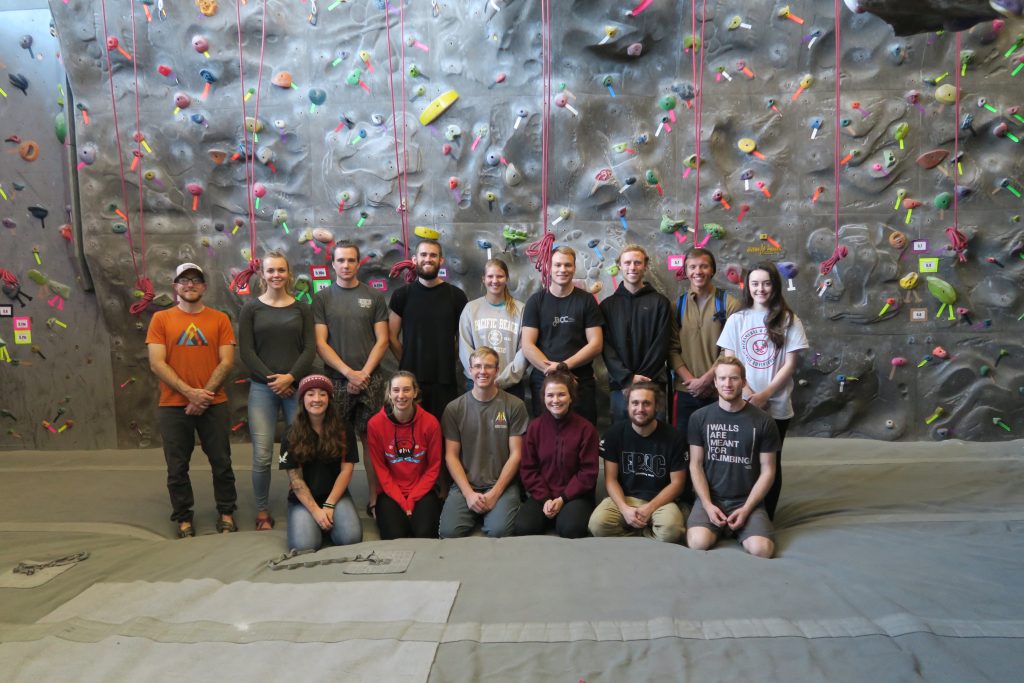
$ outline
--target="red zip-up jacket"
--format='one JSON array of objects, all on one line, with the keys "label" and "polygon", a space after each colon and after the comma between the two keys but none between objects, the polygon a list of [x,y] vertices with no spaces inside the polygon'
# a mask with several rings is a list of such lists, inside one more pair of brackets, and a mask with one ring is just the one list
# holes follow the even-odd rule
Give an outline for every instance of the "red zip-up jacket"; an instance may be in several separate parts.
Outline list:
[{"label": "red zip-up jacket", "polygon": [[599,451],[599,437],[594,425],[573,411],[564,418],[557,420],[546,412],[530,422],[526,434],[520,465],[520,478],[526,491],[531,498],[542,501],[562,497],[565,502],[584,496],[593,496],[598,473]]}]

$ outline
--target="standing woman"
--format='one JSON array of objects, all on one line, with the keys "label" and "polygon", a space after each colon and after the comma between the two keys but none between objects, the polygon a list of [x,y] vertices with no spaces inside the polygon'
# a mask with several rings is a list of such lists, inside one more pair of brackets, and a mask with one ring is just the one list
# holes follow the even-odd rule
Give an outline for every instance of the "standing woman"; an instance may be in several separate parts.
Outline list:
[{"label": "standing woman", "polygon": [[524,307],[523,302],[514,299],[508,289],[509,270],[507,264],[500,259],[494,258],[486,261],[483,279],[486,295],[468,303],[461,314],[459,326],[459,353],[467,380],[468,388],[472,388],[472,380],[469,374],[471,354],[478,348],[485,346],[493,349],[499,354],[499,372],[496,382],[499,388],[521,399],[525,396],[523,378],[529,366],[521,347],[521,329]]},{"label": "standing woman", "polygon": [[546,376],[542,384],[543,400],[546,411],[530,422],[526,434],[520,466],[520,476],[527,498],[522,504],[515,520],[515,535],[543,534],[553,525],[562,538],[579,538],[587,535],[589,518],[594,509],[595,489],[598,471],[599,439],[596,429],[589,421],[571,409],[576,393],[575,379],[566,372],[556,371]]},{"label": "standing woman", "polygon": [[408,371],[398,371],[386,386],[385,405],[368,423],[368,444],[369,456],[378,477],[380,492],[376,506],[376,520],[383,540],[407,537],[437,538],[442,503],[434,488],[440,472],[442,459],[441,429],[435,417],[419,407],[419,387],[414,374]]},{"label": "standing woman", "polygon": [[269,512],[270,467],[278,414],[283,411],[287,426],[292,424],[297,408],[295,390],[300,380],[309,372],[316,350],[312,312],[309,305],[295,299],[292,293],[293,278],[286,256],[278,251],[270,251],[264,256],[260,273],[262,294],[244,305],[240,315],[238,337],[241,357],[251,373],[248,406],[248,420],[253,452],[252,483],[257,514],[256,530],[270,530],[275,523]]},{"label": "standing woman", "polygon": [[290,486],[288,502],[288,545],[292,550],[317,550],[322,546],[324,534],[329,534],[334,545],[346,545],[362,541],[362,528],[354,502],[348,489],[358,452],[348,452],[345,426],[332,403],[333,382],[323,374],[308,375],[300,382],[297,392],[299,406],[296,418],[282,444],[279,468],[288,471]]},{"label": "standing woman", "polygon": [[746,368],[746,382],[744,396],[751,404],[769,413],[777,424],[780,437],[780,448],[777,455],[775,480],[764,501],[767,514],[773,519],[778,502],[782,483],[781,448],[790,421],[794,414],[791,398],[798,354],[809,346],[802,323],[784,300],[780,275],[774,263],[761,262],[746,272],[744,292],[744,307],[728,318],[718,342],[725,356],[737,356]]}]

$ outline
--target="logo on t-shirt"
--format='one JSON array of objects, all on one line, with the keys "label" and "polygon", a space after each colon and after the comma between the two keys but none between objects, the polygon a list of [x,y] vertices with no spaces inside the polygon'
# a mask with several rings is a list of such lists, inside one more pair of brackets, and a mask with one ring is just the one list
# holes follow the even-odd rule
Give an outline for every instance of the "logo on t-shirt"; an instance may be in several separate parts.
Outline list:
[{"label": "logo on t-shirt", "polygon": [[559,316],[555,315],[553,321],[553,326],[556,327],[561,324],[571,324],[577,322],[573,316],[565,315]]},{"label": "logo on t-shirt", "polygon": [[499,410],[496,416],[493,424],[494,428],[503,428],[507,429],[508,425],[506,414],[504,410]]},{"label": "logo on t-shirt", "polygon": [[504,336],[499,330],[490,330],[487,334],[487,342],[490,347],[495,348],[501,347],[504,343]]},{"label": "logo on t-shirt", "polygon": [[194,323],[190,323],[189,325],[179,338],[177,344],[179,346],[210,346],[204,334]]},{"label": "logo on t-shirt", "polygon": [[750,328],[740,337],[740,347],[741,355],[752,368],[759,369],[767,369],[771,367],[774,361],[776,354],[775,346],[771,341],[764,326]]},{"label": "logo on t-shirt", "polygon": [[654,478],[662,478],[667,474],[665,455],[625,451],[621,454],[622,473]]},{"label": "logo on t-shirt", "polygon": [[372,306],[372,299],[360,298],[358,301],[360,308],[366,309],[370,309]]}]

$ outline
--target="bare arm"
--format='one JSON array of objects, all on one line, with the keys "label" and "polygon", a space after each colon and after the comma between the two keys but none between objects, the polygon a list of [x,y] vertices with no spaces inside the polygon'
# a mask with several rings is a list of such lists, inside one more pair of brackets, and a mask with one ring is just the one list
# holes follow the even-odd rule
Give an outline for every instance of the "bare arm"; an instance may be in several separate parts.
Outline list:
[{"label": "bare arm", "polygon": [[166,347],[162,344],[149,343],[148,349],[150,368],[156,376],[173,390],[183,395],[189,402],[198,406],[208,405],[215,393],[204,388],[192,387],[179,377],[166,361]]},{"label": "bare arm", "polygon": [[782,366],[772,380],[763,390],[753,393],[750,397],[750,402],[756,406],[763,409],[767,406],[768,400],[785,386],[793,376],[795,372],[797,364],[799,352],[795,351],[786,354],[786,356]]},{"label": "bare arm", "polygon": [[304,481],[301,468],[287,469],[289,480],[289,488],[293,492],[300,503],[316,518],[321,509],[316,503],[308,487]]},{"label": "bare arm", "polygon": [[700,500],[712,523],[721,526],[727,524],[727,519],[723,512],[711,502],[709,485],[703,469],[704,447],[690,444],[690,474],[695,494]]},{"label": "bare arm", "polygon": [[319,355],[325,364],[337,371],[347,378],[351,369],[340,357],[328,343],[329,329],[326,324],[317,323],[315,326],[316,346]]},{"label": "bare arm", "polygon": [[220,388],[233,366],[235,355],[235,347],[231,344],[218,346],[218,352],[219,362],[213,371],[204,388],[208,392],[214,393]]},{"label": "bare arm", "polygon": [[446,438],[444,441],[445,445],[445,462],[453,481],[463,494],[468,501],[475,492],[469,482],[464,468],[461,462],[461,443]]},{"label": "bare arm", "polygon": [[375,343],[368,355],[367,360],[362,370],[368,377],[376,370],[388,349],[390,342],[390,334],[389,321],[379,321],[374,324]]},{"label": "bare arm", "polygon": [[733,529],[739,529],[745,525],[750,514],[764,499],[771,487],[775,477],[776,469],[776,452],[763,452],[759,455],[761,470],[760,474],[743,506],[728,516],[728,526]]},{"label": "bare arm", "polygon": [[608,460],[604,460],[605,483],[608,496],[624,514],[628,506],[624,500],[625,496],[624,492],[618,480],[619,464]]},{"label": "bare arm", "polygon": [[546,371],[550,362],[544,353],[537,347],[537,343],[539,336],[539,329],[531,327],[522,327],[522,350],[528,361],[536,368],[542,372]]},{"label": "bare arm", "polygon": [[400,338],[402,323],[402,317],[390,310],[388,323],[389,335],[389,345],[392,352],[397,361],[401,363],[403,352],[402,340]]},{"label": "bare arm", "polygon": [[585,365],[601,354],[603,346],[603,329],[599,326],[586,328],[585,332],[587,340],[587,344],[574,354],[564,361],[570,369]]},{"label": "bare arm", "polygon": [[639,512],[645,522],[649,522],[653,513],[661,507],[676,500],[683,490],[686,478],[686,470],[670,471],[670,482],[654,498],[644,505],[639,508]]},{"label": "bare arm", "polygon": [[508,486],[514,480],[519,469],[522,448],[523,436],[509,436],[509,449],[510,453],[509,458],[504,465],[495,484],[484,496],[489,504],[488,509],[492,509]]}]

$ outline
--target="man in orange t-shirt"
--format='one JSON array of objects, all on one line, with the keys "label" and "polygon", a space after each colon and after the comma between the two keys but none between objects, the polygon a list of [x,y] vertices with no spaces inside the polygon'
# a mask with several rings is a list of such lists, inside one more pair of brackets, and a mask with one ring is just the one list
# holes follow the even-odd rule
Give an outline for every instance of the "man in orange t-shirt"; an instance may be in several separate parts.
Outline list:
[{"label": "man in orange t-shirt", "polygon": [[179,538],[194,536],[193,513],[194,496],[189,476],[189,466],[197,432],[212,469],[215,501],[220,517],[215,527],[221,532],[237,531],[233,516],[236,500],[235,480],[230,458],[228,398],[222,386],[232,366],[235,355],[235,337],[228,317],[222,312],[206,307],[201,301],[206,289],[205,277],[201,268],[194,263],[183,263],[176,269],[174,286],[178,299],[177,307],[158,312],[152,318],[146,340],[151,368],[160,381],[159,424],[168,471],[167,484],[172,506],[171,520],[177,522]]}]

